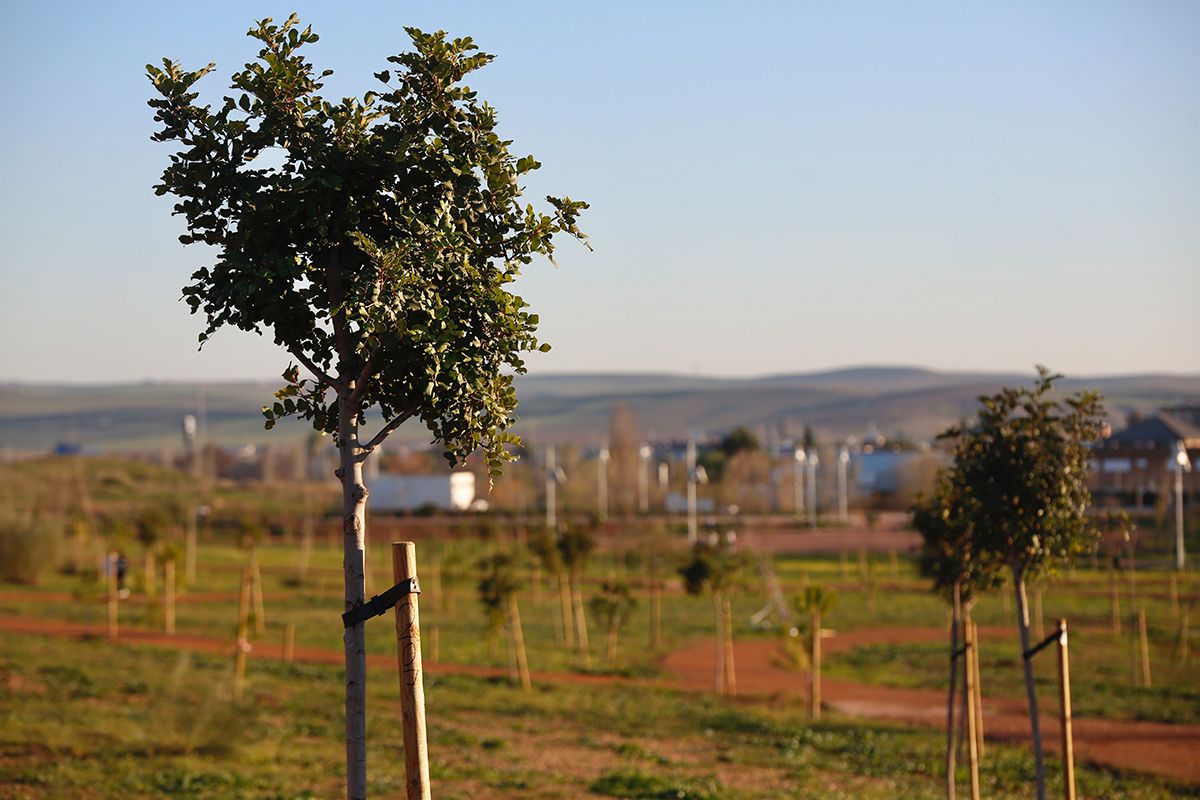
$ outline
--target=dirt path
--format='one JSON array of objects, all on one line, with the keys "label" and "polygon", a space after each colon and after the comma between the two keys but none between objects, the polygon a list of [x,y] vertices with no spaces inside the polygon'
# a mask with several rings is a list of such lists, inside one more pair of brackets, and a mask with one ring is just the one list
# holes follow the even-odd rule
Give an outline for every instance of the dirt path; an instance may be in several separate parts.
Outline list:
[{"label": "dirt path", "polygon": [[[1200,783],[1200,726],[1151,722],[1077,718],[1073,720],[1074,749],[1077,759],[1107,766],[1153,773],[1192,783]],[[946,728],[946,695],[941,691],[877,686],[825,677],[821,685],[825,705],[845,714]],[[793,694],[806,697],[805,675],[778,666],[778,645],[772,641],[736,642],[735,657],[738,686],[755,695]],[[945,641],[945,631],[925,628],[891,628],[856,631],[831,637],[822,644],[826,655],[870,644],[900,644]],[[983,717],[987,738],[1025,743],[1031,735],[1024,702],[1010,699],[983,698]],[[712,642],[702,642],[668,655],[663,663],[667,671],[688,687],[697,690],[712,690],[715,653]],[[1059,749],[1060,733],[1056,707],[1043,708],[1041,716],[1043,742],[1056,753]],[[980,628],[982,638],[1010,636],[1013,632],[1002,628]]]},{"label": "dirt path", "polygon": [[[1111,767],[1148,772],[1192,783],[1200,783],[1200,726],[1078,718],[1074,722],[1074,748],[1079,759]],[[822,683],[825,705],[845,714],[944,728],[946,720],[944,692],[876,686],[827,677]],[[666,656],[663,663],[669,677],[661,680],[639,680],[566,672],[534,672],[533,681],[585,685],[653,686],[705,692],[711,691],[714,659],[712,642],[700,642]],[[746,696],[804,695],[804,675],[777,665],[778,647],[774,641],[757,640],[735,643],[738,684]],[[216,654],[233,654],[233,642],[211,637],[183,634],[168,636],[161,632],[129,627],[121,629],[120,643]],[[944,631],[925,628],[891,628],[856,631],[834,636],[825,643],[825,653],[833,653],[869,644],[943,641]],[[1023,702],[1006,699],[984,698],[983,711],[988,738],[1024,742],[1030,735]],[[14,616],[0,616],[0,630],[8,634],[46,635],[73,638],[104,638],[105,626]],[[432,676],[455,674],[502,678],[504,669],[465,664],[426,662],[426,672]],[[342,652],[297,646],[293,655],[297,662],[342,665]],[[1052,712],[1042,714],[1043,736],[1049,749],[1058,750],[1058,723]],[[250,658],[282,660],[282,643],[257,643]],[[394,656],[368,655],[368,663],[383,668],[394,667]],[[980,635],[989,638],[1010,633],[1004,629],[984,628]]]}]

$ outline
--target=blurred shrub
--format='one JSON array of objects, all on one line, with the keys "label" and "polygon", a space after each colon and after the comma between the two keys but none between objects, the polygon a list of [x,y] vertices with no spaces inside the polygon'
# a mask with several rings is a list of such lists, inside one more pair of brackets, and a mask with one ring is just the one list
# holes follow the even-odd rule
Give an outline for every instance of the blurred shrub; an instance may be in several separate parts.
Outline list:
[{"label": "blurred shrub", "polygon": [[25,515],[8,513],[0,516],[0,581],[32,585],[38,583],[44,571],[54,566],[59,553],[62,537],[62,526],[45,519],[32,519]]}]

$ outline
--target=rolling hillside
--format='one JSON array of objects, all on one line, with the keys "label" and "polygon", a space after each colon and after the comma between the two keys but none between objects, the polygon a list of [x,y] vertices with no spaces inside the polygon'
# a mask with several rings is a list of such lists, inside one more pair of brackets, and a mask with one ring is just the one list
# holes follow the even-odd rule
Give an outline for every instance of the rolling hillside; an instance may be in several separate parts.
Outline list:
[{"label": "rolling hillside", "polygon": [[[632,411],[643,431],[656,438],[683,438],[690,431],[713,434],[743,424],[788,438],[809,424],[826,438],[862,433],[872,422],[884,434],[902,433],[916,439],[930,437],[972,410],[977,396],[1003,385],[1029,381],[1030,376],[993,373],[940,372],[916,368],[864,367],[815,373],[776,375],[751,379],[697,377],[666,374],[593,374],[526,376],[519,381],[521,423],[518,430],[529,438],[597,442],[606,435],[614,406],[623,403]],[[179,447],[181,418],[203,405],[211,439],[224,444],[297,441],[307,433],[303,424],[284,424],[271,433],[264,432],[258,408],[272,398],[273,382],[213,384],[148,383],[101,386],[0,385],[0,451],[44,451],[63,441],[98,450],[153,450]],[[1117,425],[1132,408],[1146,412],[1165,404],[1200,401],[1200,375],[1132,375],[1064,380],[1064,389],[1092,388],[1102,392]],[[411,424],[400,431],[402,437],[415,443],[425,439],[423,427]]]}]

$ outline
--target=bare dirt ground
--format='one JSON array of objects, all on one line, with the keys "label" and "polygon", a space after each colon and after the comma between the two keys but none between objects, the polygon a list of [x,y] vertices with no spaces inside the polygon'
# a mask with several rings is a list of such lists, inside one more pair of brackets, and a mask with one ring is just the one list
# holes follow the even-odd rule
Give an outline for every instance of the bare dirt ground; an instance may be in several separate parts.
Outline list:
[{"label": "bare dirt ground", "polygon": [[[1077,758],[1103,765],[1158,774],[1193,783],[1200,783],[1200,727],[1135,721],[1075,719],[1074,742]],[[944,692],[885,687],[827,678],[822,683],[826,706],[850,715],[945,728],[946,720]],[[715,654],[712,643],[705,640],[666,656],[663,663],[669,677],[663,680],[634,680],[566,672],[533,673],[534,682],[556,682],[583,685],[643,685],[711,692]],[[777,642],[761,640],[735,643],[738,686],[746,697],[763,698],[805,694],[805,675],[780,666]],[[168,636],[160,632],[129,627],[120,629],[121,643],[218,654],[232,654],[235,643],[215,638],[183,634]],[[985,697],[983,705],[985,728],[988,738],[1024,742],[1030,735],[1023,702]],[[942,641],[946,633],[938,629],[892,628],[857,631],[835,636],[825,642],[825,652],[831,653],[867,644]],[[47,635],[74,638],[103,638],[106,634],[104,626],[13,616],[0,616],[0,630],[7,634]],[[504,670],[473,665],[425,662],[428,674],[466,674],[487,677],[503,676]],[[342,652],[296,646],[294,656],[298,662],[338,665],[344,661]],[[1043,737],[1050,749],[1058,748],[1058,723],[1050,709],[1042,715]],[[256,643],[250,658],[282,659],[282,643]],[[369,662],[384,668],[394,665],[392,656],[369,656]],[[1003,629],[980,629],[984,638],[1010,635]]]},{"label": "bare dirt ground", "polygon": [[[1152,773],[1200,784],[1200,726],[1178,725],[1150,722],[1074,718],[1073,739],[1076,758],[1097,764]],[[829,678],[822,680],[823,704],[845,714],[946,728],[946,695],[939,691],[885,687]],[[770,640],[735,643],[735,660],[739,690],[755,695],[793,694],[806,697],[806,676],[778,665],[779,646]],[[666,656],[665,669],[685,686],[697,690],[712,690],[715,655],[712,642],[703,642]],[[1027,741],[1031,735],[1024,702],[984,697],[983,704],[984,729],[988,738],[1009,741]],[[832,637],[822,644],[827,654],[869,644],[943,642],[946,635],[941,629],[890,628],[857,631]],[[1056,708],[1046,708],[1041,715],[1043,740],[1049,749],[1057,751],[1061,740]],[[1011,637],[1013,632],[1002,628],[980,629],[982,638]]]}]

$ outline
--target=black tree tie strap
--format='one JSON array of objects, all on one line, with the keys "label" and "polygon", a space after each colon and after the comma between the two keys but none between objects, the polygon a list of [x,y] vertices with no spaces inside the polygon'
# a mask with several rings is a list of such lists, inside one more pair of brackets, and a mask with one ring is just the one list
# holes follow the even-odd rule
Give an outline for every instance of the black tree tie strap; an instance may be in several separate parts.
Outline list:
[{"label": "black tree tie strap", "polygon": [[342,614],[344,627],[348,628],[360,624],[373,617],[384,614],[394,606],[404,595],[420,593],[419,583],[416,577],[411,577],[395,585],[380,595],[373,596],[370,600],[357,606]]}]

